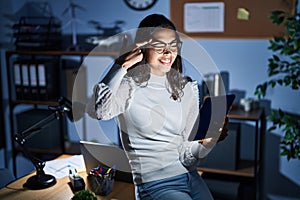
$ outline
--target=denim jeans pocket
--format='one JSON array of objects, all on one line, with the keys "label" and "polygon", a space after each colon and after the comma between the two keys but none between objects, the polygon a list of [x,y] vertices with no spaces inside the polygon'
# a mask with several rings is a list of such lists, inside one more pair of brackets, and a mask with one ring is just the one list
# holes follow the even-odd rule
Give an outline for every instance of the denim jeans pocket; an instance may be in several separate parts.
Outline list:
[{"label": "denim jeans pocket", "polygon": [[181,196],[181,194],[187,195],[188,197],[189,193],[188,180],[188,175],[186,174],[183,174],[176,176],[159,180],[151,181],[152,182],[143,183],[137,186],[137,192],[140,199],[145,200],[157,200],[166,199],[166,197],[170,198],[171,200],[172,195],[174,200],[174,195]]}]

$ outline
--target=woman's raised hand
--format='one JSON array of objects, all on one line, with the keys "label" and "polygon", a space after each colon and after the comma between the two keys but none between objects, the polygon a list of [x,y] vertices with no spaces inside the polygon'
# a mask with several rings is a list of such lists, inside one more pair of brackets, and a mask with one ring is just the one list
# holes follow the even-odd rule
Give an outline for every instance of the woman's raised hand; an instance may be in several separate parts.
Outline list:
[{"label": "woman's raised hand", "polygon": [[136,43],[130,46],[127,46],[128,42],[128,37],[125,33],[122,46],[119,58],[115,62],[124,68],[127,69],[131,67],[142,60],[143,58],[143,53],[141,49],[142,46],[144,46],[150,42],[151,41],[140,42],[142,43]]}]

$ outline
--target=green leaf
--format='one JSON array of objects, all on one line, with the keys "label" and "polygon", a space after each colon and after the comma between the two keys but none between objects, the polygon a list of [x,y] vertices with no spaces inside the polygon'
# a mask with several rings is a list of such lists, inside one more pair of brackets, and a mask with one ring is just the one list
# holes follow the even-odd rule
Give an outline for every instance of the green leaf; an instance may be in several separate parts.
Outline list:
[{"label": "green leaf", "polygon": [[280,62],[280,59],[277,55],[273,55],[273,59],[278,62],[279,60]]},{"label": "green leaf", "polygon": [[268,132],[271,132],[276,129],[276,126],[272,126],[268,128]]},{"label": "green leaf", "polygon": [[278,110],[278,113],[281,118],[282,117],[284,116],[284,113],[280,107]]},{"label": "green leaf", "polygon": [[270,82],[269,80],[269,83],[273,89],[276,85],[276,81],[275,80],[271,80]]},{"label": "green leaf", "polygon": [[[299,90],[300,86],[300,13],[290,15],[292,14],[279,10],[271,11],[270,19],[273,23],[285,27],[285,32],[283,37],[275,37],[269,41],[268,49],[272,51],[273,53],[272,57],[268,59],[267,72],[269,77],[274,77],[274,78],[256,86],[255,93],[259,99],[264,96],[265,96],[269,87],[274,88],[277,86],[284,86],[289,87],[294,90]],[[266,118],[272,122],[272,126],[268,128],[270,132],[278,128],[284,134],[280,145],[281,151],[280,155],[286,156],[287,160],[298,158],[300,160],[300,120],[297,121],[292,117],[279,108],[278,110],[272,110],[270,115]]]},{"label": "green leaf", "polygon": [[287,87],[291,82],[290,76],[285,76],[284,78],[284,82]]}]

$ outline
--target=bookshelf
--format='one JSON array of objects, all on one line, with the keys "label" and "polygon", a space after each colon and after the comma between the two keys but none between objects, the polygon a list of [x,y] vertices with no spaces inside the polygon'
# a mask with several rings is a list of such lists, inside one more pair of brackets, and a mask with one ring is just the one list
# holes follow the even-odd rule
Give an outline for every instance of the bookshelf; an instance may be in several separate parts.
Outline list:
[{"label": "bookshelf", "polygon": [[[73,91],[66,91],[72,87],[72,83],[68,83],[69,79],[66,71],[71,69],[72,73],[78,69],[86,56],[107,56],[115,58],[118,55],[117,52],[99,51],[90,52],[90,51],[56,51],[10,50],[5,53],[7,74],[8,92],[9,119],[11,136],[13,165],[14,174],[16,175],[16,157],[20,149],[14,139],[14,135],[19,131],[23,131],[19,128],[25,129],[27,127],[22,126],[26,120],[25,124],[38,120],[50,113],[47,106],[56,106],[60,104],[57,101],[60,96],[64,96],[69,98],[71,100],[70,94]],[[49,133],[45,138],[49,142],[52,140],[57,140],[53,145],[55,148],[50,147],[46,148],[41,148],[38,146],[28,147],[31,152],[38,154],[48,154],[59,155],[66,152],[65,137],[67,133],[67,122],[65,118],[61,118],[52,125],[52,122]],[[70,68],[68,68],[66,60],[69,56],[77,58],[78,62]],[[29,106],[33,109],[19,112],[17,107],[22,105]],[[34,135],[34,137],[45,134],[44,131],[43,133]],[[19,72],[15,73],[17,69]],[[27,75],[23,76],[25,72]]]}]

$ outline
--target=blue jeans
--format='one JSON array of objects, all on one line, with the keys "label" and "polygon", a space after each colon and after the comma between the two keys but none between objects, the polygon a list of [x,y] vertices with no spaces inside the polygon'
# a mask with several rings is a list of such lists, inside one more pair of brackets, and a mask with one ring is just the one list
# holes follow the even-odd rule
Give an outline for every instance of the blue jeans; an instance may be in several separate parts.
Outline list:
[{"label": "blue jeans", "polygon": [[195,169],[194,171],[180,175],[160,180],[153,181],[145,183],[140,184],[135,187],[136,193],[136,200],[197,200],[214,200],[206,184]]}]

